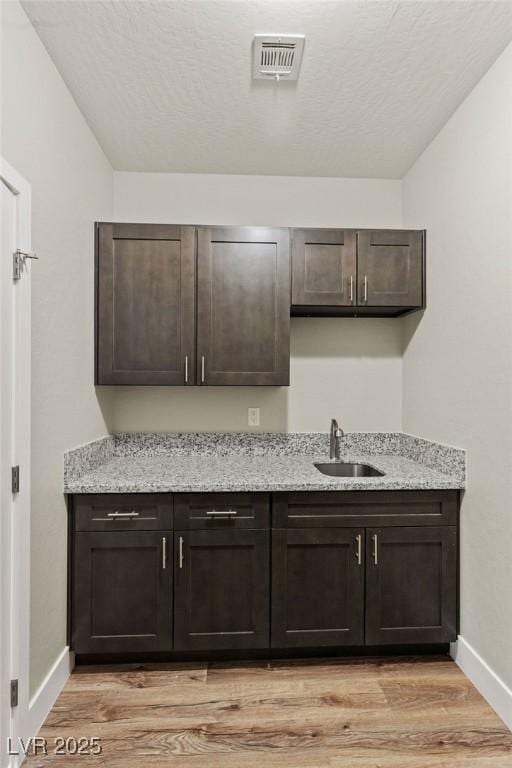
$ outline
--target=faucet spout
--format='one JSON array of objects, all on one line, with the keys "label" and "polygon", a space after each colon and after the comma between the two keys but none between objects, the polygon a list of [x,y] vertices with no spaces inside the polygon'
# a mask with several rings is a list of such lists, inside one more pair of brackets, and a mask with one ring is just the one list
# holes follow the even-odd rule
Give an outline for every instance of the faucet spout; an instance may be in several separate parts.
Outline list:
[{"label": "faucet spout", "polygon": [[330,435],[330,460],[338,459],[340,456],[340,442],[344,435],[343,430],[338,426],[338,422],[334,418],[331,420]]}]

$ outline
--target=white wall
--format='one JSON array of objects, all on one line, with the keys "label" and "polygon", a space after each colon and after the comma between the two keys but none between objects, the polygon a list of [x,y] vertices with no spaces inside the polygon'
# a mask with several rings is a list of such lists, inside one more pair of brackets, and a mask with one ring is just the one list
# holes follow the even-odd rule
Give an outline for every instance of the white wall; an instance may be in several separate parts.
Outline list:
[{"label": "white wall", "polygon": [[[258,406],[261,410],[261,430],[292,431],[327,431],[331,416],[338,416],[345,430],[397,430],[401,429],[401,319],[293,318],[291,326],[291,386],[287,388],[224,388],[115,389],[112,427],[116,430],[247,430],[247,407]],[[116,221],[293,226],[401,227],[401,185],[399,181],[387,180],[213,175],[195,175],[116,172],[114,176],[114,217]]]},{"label": "white wall", "polygon": [[104,155],[18,2],[2,3],[2,154],[32,185],[32,243],[40,258],[33,266],[32,345],[32,460],[31,609],[31,691],[35,690],[66,644],[66,601],[67,517],[62,490],[62,457],[65,449],[106,434],[105,413],[110,393],[102,392],[98,403],[93,383],[93,220],[110,218],[112,211],[112,170]]},{"label": "white wall", "polygon": [[462,508],[461,575],[461,635],[511,688],[512,684],[512,370],[512,46],[508,47],[411,169],[403,181],[404,226],[427,228],[427,309],[422,319],[413,315],[406,322],[403,373],[403,430],[467,448],[469,467],[468,487]]}]

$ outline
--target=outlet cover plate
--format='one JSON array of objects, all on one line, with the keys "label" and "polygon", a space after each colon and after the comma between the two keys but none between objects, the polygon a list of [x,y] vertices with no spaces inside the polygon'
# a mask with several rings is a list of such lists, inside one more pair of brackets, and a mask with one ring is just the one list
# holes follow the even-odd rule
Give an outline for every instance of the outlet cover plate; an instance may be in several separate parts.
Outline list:
[{"label": "outlet cover plate", "polygon": [[249,407],[248,410],[248,426],[260,426],[260,411],[259,407]]}]

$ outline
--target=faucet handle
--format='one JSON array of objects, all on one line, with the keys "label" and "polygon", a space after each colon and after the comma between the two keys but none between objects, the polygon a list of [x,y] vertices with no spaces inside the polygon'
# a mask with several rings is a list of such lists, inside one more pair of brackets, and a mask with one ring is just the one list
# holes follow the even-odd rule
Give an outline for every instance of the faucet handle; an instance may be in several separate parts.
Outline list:
[{"label": "faucet handle", "polygon": [[342,429],[340,428],[336,419],[332,417],[331,422],[331,432],[334,436],[339,437],[343,437],[344,433]]}]

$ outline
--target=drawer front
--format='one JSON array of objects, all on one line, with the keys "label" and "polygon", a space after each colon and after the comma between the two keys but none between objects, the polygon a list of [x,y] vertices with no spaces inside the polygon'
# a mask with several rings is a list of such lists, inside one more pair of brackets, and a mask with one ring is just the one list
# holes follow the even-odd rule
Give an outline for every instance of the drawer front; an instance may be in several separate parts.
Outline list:
[{"label": "drawer front", "polygon": [[269,527],[269,494],[231,493],[193,493],[191,494],[175,494],[174,501],[175,530],[190,530],[220,528],[225,529],[265,529]]},{"label": "drawer front", "polygon": [[171,494],[93,494],[76,496],[74,500],[74,523],[76,531],[116,531],[139,530],[172,530],[173,524],[173,498]]},{"label": "drawer front", "polygon": [[277,493],[273,495],[273,528],[286,528],[376,526],[454,525],[458,522],[459,491],[411,491],[337,492],[312,493]]}]

